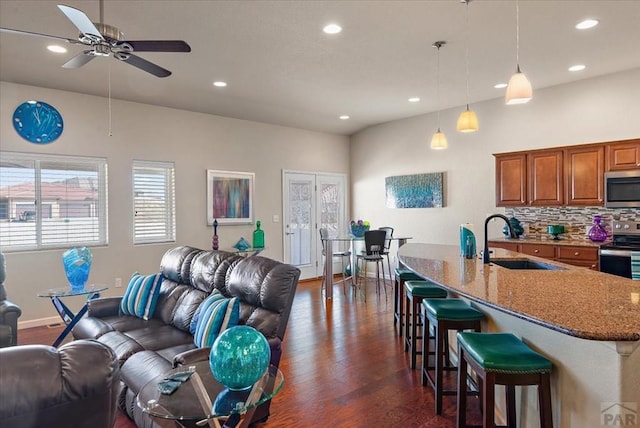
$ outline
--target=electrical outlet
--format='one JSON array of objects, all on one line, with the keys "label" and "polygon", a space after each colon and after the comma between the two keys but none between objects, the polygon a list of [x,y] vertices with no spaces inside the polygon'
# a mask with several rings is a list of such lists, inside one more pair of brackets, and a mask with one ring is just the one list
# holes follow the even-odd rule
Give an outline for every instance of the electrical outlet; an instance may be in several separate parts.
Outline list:
[{"label": "electrical outlet", "polygon": [[280,219],[279,215],[275,214],[272,216],[272,220],[274,223],[278,223],[280,220]]},{"label": "electrical outlet", "polygon": [[117,288],[121,288],[122,286],[122,279],[118,277],[119,278],[115,278],[115,287]]}]

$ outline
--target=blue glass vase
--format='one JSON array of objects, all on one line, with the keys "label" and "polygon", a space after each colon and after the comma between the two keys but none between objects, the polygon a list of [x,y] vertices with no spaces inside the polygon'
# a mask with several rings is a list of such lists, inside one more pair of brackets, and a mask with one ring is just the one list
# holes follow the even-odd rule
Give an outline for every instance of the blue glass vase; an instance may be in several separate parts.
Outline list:
[{"label": "blue glass vase", "polygon": [[269,345],[263,334],[251,327],[244,325],[232,327],[221,333],[215,341],[211,349],[209,362],[212,373],[217,380],[232,391],[244,390],[252,387],[265,373],[270,361],[271,353]]},{"label": "blue glass vase", "polygon": [[92,252],[86,247],[75,247],[63,252],[62,259],[66,276],[71,288],[71,292],[83,291],[89,276],[92,260]]}]

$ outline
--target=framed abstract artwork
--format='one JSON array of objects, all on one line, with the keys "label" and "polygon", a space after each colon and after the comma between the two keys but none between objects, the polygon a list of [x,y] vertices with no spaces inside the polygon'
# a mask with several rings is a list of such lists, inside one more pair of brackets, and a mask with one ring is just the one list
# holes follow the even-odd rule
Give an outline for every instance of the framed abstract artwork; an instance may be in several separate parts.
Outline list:
[{"label": "framed abstract artwork", "polygon": [[443,192],[444,172],[430,173],[385,177],[386,197],[386,206],[389,208],[440,208],[444,206]]},{"label": "framed abstract artwork", "polygon": [[215,219],[219,224],[251,224],[253,221],[253,209],[254,173],[213,170],[207,170],[207,224],[212,226]]}]

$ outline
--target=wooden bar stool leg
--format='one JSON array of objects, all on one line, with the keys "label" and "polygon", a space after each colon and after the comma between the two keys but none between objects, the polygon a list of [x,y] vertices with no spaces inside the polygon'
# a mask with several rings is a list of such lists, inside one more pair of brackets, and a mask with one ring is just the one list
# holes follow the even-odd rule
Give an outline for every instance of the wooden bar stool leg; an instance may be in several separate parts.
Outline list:
[{"label": "wooden bar stool leg", "polygon": [[466,379],[467,375],[467,362],[465,358],[465,353],[463,348],[459,347],[458,356],[459,356],[457,390],[457,428],[466,428],[466,413],[467,391],[467,383]]},{"label": "wooden bar stool leg", "polygon": [[516,413],[515,390],[515,385],[506,385],[505,388],[506,388],[507,420],[507,426],[510,428],[516,428]]},{"label": "wooden bar stool leg", "polygon": [[553,428],[552,415],[551,393],[550,378],[550,373],[545,374],[541,374],[540,383],[538,386],[539,403],[540,409],[541,428]]},{"label": "wooden bar stool leg", "polygon": [[410,308],[411,304],[409,296],[407,295],[405,290],[404,294],[405,296],[404,314],[405,312],[404,320],[405,318],[405,330],[404,351],[407,352],[408,350],[408,340],[410,340],[410,327],[411,323],[410,321],[411,317],[411,313]]},{"label": "wooden bar stool leg", "polygon": [[[403,330],[402,319],[405,314],[404,305],[404,282],[401,278],[397,278],[398,282],[398,289],[397,294],[398,302],[399,318],[400,322],[399,327],[399,336],[402,337],[403,335]],[[405,321],[406,324],[406,318]]]},{"label": "wooden bar stool leg", "polygon": [[422,362],[421,385],[424,386],[428,384],[427,375],[427,371],[429,367],[430,343],[430,326],[428,318],[425,310],[421,311],[422,317]]},{"label": "wooden bar stool leg", "polygon": [[445,358],[445,352],[448,352],[448,349],[444,349],[444,335],[447,334],[448,330],[445,325],[441,325],[439,321],[437,328],[435,343],[435,392],[436,390],[435,413],[440,416],[442,412],[443,392],[443,366]]},{"label": "wooden bar stool leg", "polygon": [[495,374],[491,372],[484,372],[483,397],[483,407],[484,411],[483,420],[483,428],[495,427],[495,414],[494,416],[495,408]]}]

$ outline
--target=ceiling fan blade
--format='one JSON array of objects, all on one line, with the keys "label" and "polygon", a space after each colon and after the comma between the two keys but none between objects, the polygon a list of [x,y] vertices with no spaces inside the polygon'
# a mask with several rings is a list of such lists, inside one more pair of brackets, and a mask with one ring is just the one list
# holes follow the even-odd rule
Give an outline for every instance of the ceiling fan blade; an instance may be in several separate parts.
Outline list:
[{"label": "ceiling fan blade", "polygon": [[70,39],[62,37],[44,34],[13,29],[7,28],[0,28],[0,32],[21,35],[25,35],[38,37],[51,39],[55,40],[62,41],[72,44],[82,44],[81,42],[75,39]]},{"label": "ceiling fan blade", "polygon": [[127,58],[121,59],[121,60],[142,70],[161,78],[170,76],[172,73],[168,70],[161,67],[144,59],[139,57],[132,54],[128,54]]},{"label": "ceiling fan blade", "polygon": [[80,10],[64,5],[59,4],[58,7],[67,17],[80,31],[82,34],[94,36],[99,39],[104,40],[100,32],[87,16],[85,13]]},{"label": "ceiling fan blade", "polygon": [[185,42],[181,40],[143,40],[141,41],[125,41],[124,43],[130,44],[135,52],[191,52],[191,47]]},{"label": "ceiling fan blade", "polygon": [[64,68],[78,68],[84,65],[96,57],[90,54],[93,52],[90,50],[86,50],[78,54],[61,66]]}]

